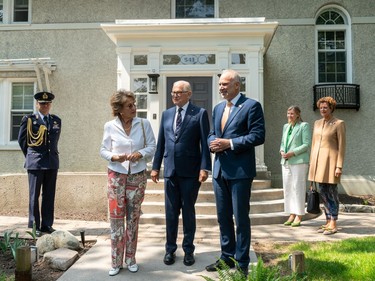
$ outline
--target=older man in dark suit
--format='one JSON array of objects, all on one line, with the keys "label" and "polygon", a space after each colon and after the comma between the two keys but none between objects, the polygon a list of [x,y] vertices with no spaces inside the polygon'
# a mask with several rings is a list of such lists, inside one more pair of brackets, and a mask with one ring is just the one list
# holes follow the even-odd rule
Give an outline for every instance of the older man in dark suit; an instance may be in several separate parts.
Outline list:
[{"label": "older man in dark suit", "polygon": [[[28,173],[29,189],[29,214],[28,227],[32,227],[35,222],[37,232],[37,236],[41,236],[41,232],[52,233],[54,230],[52,226],[54,221],[54,207],[56,184],[57,174],[59,166],[59,160],[58,145],[61,129],[61,119],[57,116],[50,113],[51,106],[54,95],[49,92],[40,92],[35,94],[37,113],[31,114],[26,116],[22,119],[18,139],[19,144],[25,156],[25,167]],[[41,216],[39,209],[39,197],[42,189]]]},{"label": "older man in dark suit", "polygon": [[195,247],[194,240],[196,228],[195,205],[201,183],[207,179],[208,173],[211,169],[211,160],[207,142],[207,138],[209,131],[209,121],[207,111],[192,104],[190,100],[192,93],[191,87],[189,83],[185,81],[178,81],[174,83],[172,90],[172,101],[176,106],[169,109],[163,112],[160,127],[157,144],[157,149],[154,158],[151,177],[154,182],[158,182],[159,178],[159,173],[162,161],[164,158],[164,176],[165,198],[166,224],[166,253],[164,257],[164,263],[169,266],[175,262],[175,252],[177,248],[176,239],[177,241],[179,215],[182,208],[182,215],[184,235],[182,246],[185,253],[183,262],[187,266],[193,265],[195,261],[194,254]]},{"label": "older man in dark suit", "polygon": [[[225,101],[215,106],[213,113],[213,128],[208,139],[210,151],[215,153],[213,176],[213,180],[217,209],[218,220],[220,228],[221,244],[221,258],[230,268],[234,267],[233,258],[237,261],[241,271],[247,276],[248,272],[250,241],[250,220],[249,216],[250,208],[251,185],[256,173],[255,146],[263,144],[265,139],[265,131],[263,111],[259,102],[245,97],[240,91],[241,80],[239,74],[232,70],[225,70],[219,78],[219,91]],[[215,271],[223,267],[219,260],[206,267],[206,271]],[[236,229],[234,228],[233,215],[235,219]]]}]

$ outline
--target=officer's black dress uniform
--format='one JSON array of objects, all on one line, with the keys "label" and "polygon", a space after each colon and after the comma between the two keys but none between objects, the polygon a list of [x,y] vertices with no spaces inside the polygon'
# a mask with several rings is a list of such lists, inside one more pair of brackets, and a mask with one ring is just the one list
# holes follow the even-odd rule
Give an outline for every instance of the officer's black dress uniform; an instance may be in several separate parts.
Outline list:
[{"label": "officer's black dress uniform", "polygon": [[[61,129],[61,120],[58,116],[51,114],[47,115],[47,120],[43,121],[38,112],[24,117],[21,122],[18,138],[18,142],[25,156],[25,167],[28,171],[29,191],[29,212],[28,227],[33,227],[34,221],[37,229],[43,232],[53,232],[52,226],[54,221],[54,206],[57,174],[59,167],[59,158],[58,145]],[[52,93],[45,92],[35,94],[35,98],[41,103],[40,98],[46,102],[51,102],[54,97]],[[39,209],[39,197],[42,189],[41,216]]]}]

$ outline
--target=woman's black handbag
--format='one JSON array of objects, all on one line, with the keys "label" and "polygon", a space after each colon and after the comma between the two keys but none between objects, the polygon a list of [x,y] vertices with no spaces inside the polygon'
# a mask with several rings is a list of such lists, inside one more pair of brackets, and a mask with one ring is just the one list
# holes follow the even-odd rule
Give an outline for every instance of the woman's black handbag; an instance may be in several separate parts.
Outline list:
[{"label": "woman's black handbag", "polygon": [[313,188],[313,185],[311,185],[309,192],[308,190],[307,199],[307,206],[306,210],[308,213],[315,214],[319,214],[321,213],[320,204],[320,199],[319,194],[317,190]]}]

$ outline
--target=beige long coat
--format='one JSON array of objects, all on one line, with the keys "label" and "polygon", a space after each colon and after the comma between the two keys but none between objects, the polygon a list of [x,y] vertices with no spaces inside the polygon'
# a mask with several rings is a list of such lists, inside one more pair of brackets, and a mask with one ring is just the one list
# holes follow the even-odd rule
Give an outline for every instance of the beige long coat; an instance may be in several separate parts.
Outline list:
[{"label": "beige long coat", "polygon": [[315,121],[313,132],[310,159],[310,164],[308,180],[320,183],[325,183],[336,184],[340,182],[340,177],[335,177],[335,169],[344,167],[343,166],[346,144],[346,130],[344,121],[333,117],[327,123],[322,119]]}]

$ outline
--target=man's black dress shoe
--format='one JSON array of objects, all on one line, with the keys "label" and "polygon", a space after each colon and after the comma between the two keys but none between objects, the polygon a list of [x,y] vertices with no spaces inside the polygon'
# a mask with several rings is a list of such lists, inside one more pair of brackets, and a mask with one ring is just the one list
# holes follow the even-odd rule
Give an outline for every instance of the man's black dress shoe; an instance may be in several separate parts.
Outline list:
[{"label": "man's black dress shoe", "polygon": [[42,227],[41,230],[43,232],[50,234],[54,232],[56,230],[50,226],[46,226],[48,227]]},{"label": "man's black dress shoe", "polygon": [[166,253],[164,257],[164,260],[163,260],[166,265],[171,265],[175,263],[175,259],[176,257],[175,253]]},{"label": "man's black dress shoe", "polygon": [[190,266],[194,264],[195,262],[194,254],[192,253],[185,253],[184,259],[183,262],[185,266]]},{"label": "man's black dress shoe", "polygon": [[229,268],[234,268],[235,266],[235,264],[233,260],[226,260],[228,261],[221,260],[217,260],[216,262],[207,266],[206,265],[206,270],[210,272],[213,272],[218,270],[222,270],[223,268],[223,266],[221,262],[220,261],[224,262]]}]

